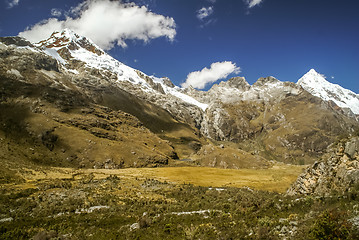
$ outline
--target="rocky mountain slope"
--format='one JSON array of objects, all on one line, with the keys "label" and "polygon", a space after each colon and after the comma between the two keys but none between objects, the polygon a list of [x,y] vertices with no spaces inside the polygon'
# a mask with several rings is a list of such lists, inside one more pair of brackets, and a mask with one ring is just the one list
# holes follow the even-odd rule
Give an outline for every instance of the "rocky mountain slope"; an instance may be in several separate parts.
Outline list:
[{"label": "rocky mountain slope", "polygon": [[190,88],[187,92],[208,104],[201,126],[203,134],[218,141],[227,141],[236,142],[243,149],[271,160],[278,160],[290,163],[309,163],[313,162],[324,153],[327,146],[337,139],[340,134],[350,134],[358,128],[358,122],[352,117],[346,115],[345,111],[333,104],[318,97],[314,96],[297,84],[288,82],[282,82],[272,77],[261,78],[251,86],[242,78],[234,78],[214,86],[206,93],[198,93]]},{"label": "rocky mountain slope", "polygon": [[[25,159],[35,155],[34,161],[44,161],[48,164],[69,165],[92,167],[152,166],[167,164],[170,159],[181,158],[192,158],[202,165],[227,168],[254,167],[268,167],[268,160],[275,160],[290,163],[311,163],[324,154],[325,149],[342,134],[351,134],[359,127],[358,123],[350,112],[340,105],[316,96],[299,84],[279,81],[273,77],[261,78],[251,87],[244,78],[238,77],[215,85],[207,92],[198,91],[192,88],[183,89],[176,86],[167,78],[158,78],[129,67],[114,59],[88,39],[68,30],[53,33],[47,40],[34,44],[17,37],[0,38],[1,120],[1,129],[2,139]],[[3,155],[5,159],[10,154],[8,149]],[[227,157],[223,157],[223,152],[230,153]],[[208,160],[215,157],[218,161]],[[19,109],[15,115],[13,109]]]},{"label": "rocky mountain slope", "polygon": [[335,191],[341,194],[347,192],[352,188],[358,187],[359,181],[359,137],[355,137],[340,143],[338,145],[330,149],[329,153],[324,156],[321,160],[316,162],[305,170],[287,192],[288,195],[310,194],[321,195],[331,195]]},{"label": "rocky mountain slope", "polygon": [[[200,143],[207,141],[200,137],[198,131],[185,124],[174,120],[168,112],[148,102],[142,101],[135,96],[114,85],[106,78],[102,78],[89,74],[85,76],[78,74],[69,73],[52,57],[45,54],[29,43],[19,38],[5,38],[0,45],[0,96],[1,102],[0,113],[0,132],[2,144],[1,158],[9,162],[30,160],[37,163],[64,166],[93,167],[104,167],[113,168],[135,166],[153,166],[167,164],[169,159],[176,159],[177,155],[171,143],[164,138],[168,135],[179,142],[182,140],[175,134],[181,131],[181,137],[188,139],[187,142],[194,140]],[[183,151],[191,151],[190,147],[185,146]]]},{"label": "rocky mountain slope", "polygon": [[[191,121],[197,117],[181,114],[175,115],[158,105],[166,105],[168,109],[185,110],[189,114],[201,112],[205,107],[191,97],[182,93],[167,79],[152,78],[136,70],[130,68],[113,59],[83,37],[68,35],[68,31],[54,34],[47,42],[51,42],[56,34],[60,34],[61,38],[51,43],[55,49],[45,47],[45,41],[36,46],[18,37],[0,38],[0,89],[1,103],[0,112],[1,158],[9,164],[30,161],[48,165],[99,168],[136,167],[166,165],[171,159],[184,158],[196,153],[201,146],[209,144],[208,139],[204,137]],[[87,56],[80,60],[76,57],[80,54],[74,54],[71,49],[86,51]],[[87,64],[92,60],[100,65],[96,68]],[[112,65],[120,67],[115,71],[109,70]],[[163,89],[172,93],[164,94]]]}]

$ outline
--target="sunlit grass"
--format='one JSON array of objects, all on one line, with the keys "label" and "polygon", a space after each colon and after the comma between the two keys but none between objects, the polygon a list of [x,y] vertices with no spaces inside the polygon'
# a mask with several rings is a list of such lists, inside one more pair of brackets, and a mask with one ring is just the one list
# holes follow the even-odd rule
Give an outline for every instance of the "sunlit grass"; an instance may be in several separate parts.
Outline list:
[{"label": "sunlit grass", "polygon": [[95,178],[105,178],[112,174],[130,180],[134,178],[152,178],[161,181],[165,181],[177,184],[192,184],[197,186],[214,187],[248,187],[260,190],[272,191],[282,193],[286,191],[289,187],[297,178],[300,174],[305,166],[301,166],[281,164],[278,164],[268,169],[225,169],[202,167],[178,167],[156,168],[134,168],[110,170],[108,169],[86,169],[78,170],[67,168],[51,168],[52,170],[45,175],[39,173],[28,175],[26,178],[34,180],[44,178],[71,178],[76,175],[94,173]]},{"label": "sunlit grass", "polygon": [[162,180],[173,182],[178,184],[185,183],[193,184],[199,186],[224,187],[228,186],[233,187],[248,187],[263,190],[279,192],[285,192],[289,187],[297,178],[303,169],[303,166],[277,165],[268,169],[224,169],[200,167],[165,168],[149,169],[144,169],[144,174]]}]

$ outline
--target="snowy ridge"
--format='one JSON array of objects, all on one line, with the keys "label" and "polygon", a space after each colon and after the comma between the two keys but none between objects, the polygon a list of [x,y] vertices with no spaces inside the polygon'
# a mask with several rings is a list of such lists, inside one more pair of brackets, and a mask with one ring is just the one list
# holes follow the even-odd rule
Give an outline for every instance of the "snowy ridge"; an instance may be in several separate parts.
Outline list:
[{"label": "snowy ridge", "polygon": [[[232,78],[226,82],[222,82],[218,85],[216,84],[209,90],[209,94],[214,98],[219,99],[225,103],[230,103],[238,101],[254,101],[263,100],[268,102],[271,101],[277,101],[283,98],[288,94],[297,95],[300,93],[300,88],[286,82],[283,82],[271,76],[266,78],[261,78],[256,82],[252,85],[250,85],[246,82],[244,82],[244,86],[240,85],[236,87],[236,84]],[[246,80],[242,77],[243,81]]]},{"label": "snowy ridge", "polygon": [[[168,79],[149,76],[120,62],[109,55],[89,39],[79,35],[68,29],[66,29],[61,32],[54,32],[49,39],[40,42],[35,45],[46,54],[56,59],[69,73],[75,74],[79,74],[87,69],[96,69],[114,74],[117,82],[126,81],[130,82],[145,92],[156,94],[163,94],[170,95],[187,103],[198,107],[204,112],[207,108],[212,98],[219,99],[224,102],[231,102],[241,100],[252,100],[261,99],[268,101],[271,99],[280,99],[282,95],[288,93],[297,95],[299,92],[299,88],[287,84],[278,80],[273,77],[261,78],[251,86],[243,80],[239,84],[239,88],[236,87],[236,82],[219,84],[211,88],[206,97],[198,97],[197,94],[186,94],[185,90],[172,84],[168,84]],[[325,101],[332,101],[340,107],[344,109],[349,109],[355,114],[359,115],[359,95],[336,84],[331,83],[313,69],[312,69],[299,80],[296,84],[313,95],[319,97]],[[83,62],[85,70],[71,68],[71,60],[77,60]],[[163,90],[159,91],[154,88],[159,85]]]},{"label": "snowy ridge", "polygon": [[69,46],[71,43],[75,44],[86,45],[91,46],[98,51],[98,55],[106,53],[105,52],[91,40],[83,36],[81,36],[69,29],[64,29],[63,31],[59,32],[55,32],[46,40],[41,41],[35,45],[39,47],[43,47],[52,48],[56,50],[60,50],[61,48]]},{"label": "snowy ridge", "polygon": [[183,100],[183,101],[193,105],[195,105],[202,109],[204,111],[208,108],[208,104],[205,104],[198,101],[192,97],[189,96],[176,90],[177,86],[176,88],[170,88],[168,89],[168,93],[174,96]]},{"label": "snowy ridge", "polygon": [[313,69],[312,69],[298,80],[297,84],[307,91],[313,95],[318,97],[326,101],[332,101],[340,107],[344,109],[349,109],[355,114],[359,114],[359,95],[336,84],[333,84],[327,81],[322,75],[318,73]]},{"label": "snowy ridge", "polygon": [[[70,72],[75,74],[79,71],[66,68],[67,62],[59,53],[65,47],[71,56],[71,60],[78,60],[85,63],[85,67],[91,69],[98,69],[104,71],[109,71],[117,75],[117,81],[128,81],[139,86],[146,92],[151,91],[155,91],[145,79],[138,74],[139,71],[123,64],[106,53],[94,43],[85,37],[80,36],[71,30],[66,29],[61,32],[54,32],[49,39],[40,42],[36,45],[43,50],[44,53],[54,58]],[[196,106],[205,111],[207,104],[201,103],[193,98],[181,92],[183,89],[176,87],[170,87],[164,83],[163,79],[149,76],[141,72],[139,73],[150,79],[155,83],[160,83],[164,91],[164,92],[182,100],[183,101]]]}]

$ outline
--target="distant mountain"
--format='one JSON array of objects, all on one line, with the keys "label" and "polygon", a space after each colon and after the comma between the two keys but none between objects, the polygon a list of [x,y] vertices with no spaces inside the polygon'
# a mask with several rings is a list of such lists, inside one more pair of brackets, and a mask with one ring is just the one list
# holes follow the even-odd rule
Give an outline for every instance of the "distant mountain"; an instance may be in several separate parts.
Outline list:
[{"label": "distant mountain", "polygon": [[[0,148],[0,158],[7,159],[11,162],[23,162],[30,161],[43,164],[61,166],[113,168],[124,167],[136,167],[166,165],[169,160],[195,153],[194,146],[200,146],[206,143],[206,139],[200,134],[198,130],[183,122],[178,121],[166,110],[151,102],[151,97],[167,96],[155,87],[156,85],[152,78],[113,59],[89,40],[65,29],[62,33],[55,33],[48,39],[37,44],[33,44],[19,37],[10,37],[0,38],[0,135],[3,147],[9,142],[9,148]],[[201,111],[203,110],[170,94],[166,98],[168,103],[175,102]],[[155,79],[165,84],[172,85],[168,79]],[[187,141],[182,142],[181,137]]]},{"label": "distant mountain", "polygon": [[253,85],[249,85],[244,78],[233,78],[227,81],[216,84],[206,93],[198,94],[202,101],[209,104],[200,129],[208,136],[219,141],[227,141],[236,142],[243,149],[272,160],[278,160],[290,163],[308,163],[313,162],[325,152],[327,147],[341,135],[352,134],[358,127],[358,123],[354,118],[349,116],[339,108],[328,102],[314,96],[297,84],[289,82],[282,82],[272,77],[258,79]]},{"label": "distant mountain", "polygon": [[[163,165],[176,158],[195,159],[197,164],[206,166],[230,168],[253,167],[269,167],[268,160],[280,161],[288,163],[311,163],[323,155],[327,147],[343,134],[352,135],[359,127],[359,123],[354,119],[355,107],[351,110],[323,97],[315,92],[326,93],[331,96],[336,95],[336,99],[346,99],[347,91],[338,88],[330,95],[327,90],[318,90],[326,84],[318,83],[313,93],[305,87],[310,75],[297,83],[282,82],[273,77],[261,78],[251,86],[243,77],[233,78],[215,85],[208,91],[199,91],[192,88],[182,88],[175,86],[167,77],[161,78],[147,75],[120,62],[109,55],[89,39],[66,29],[60,32],[55,32],[47,39],[34,44],[18,37],[0,38],[0,100],[0,133],[25,160],[31,155],[35,162],[45,158],[47,164],[93,167],[138,167]],[[12,153],[4,150],[1,154],[8,155]],[[33,156],[32,151],[40,152]],[[12,109],[17,109],[16,115]]]},{"label": "distant mountain", "polygon": [[344,110],[349,110],[354,114],[359,115],[359,95],[336,84],[333,84],[327,81],[322,75],[318,73],[313,69],[312,69],[298,80],[297,84],[303,87],[307,91],[313,95],[318,97],[326,101],[331,101]]},{"label": "distant mountain", "polygon": [[187,103],[197,106],[203,110],[206,110],[207,105],[199,102],[191,97],[182,93],[178,87],[175,87],[173,83],[167,78],[158,78],[153,76],[149,76],[144,73],[123,64],[106,53],[88,38],[81,36],[69,29],[66,29],[60,32],[54,32],[49,39],[42,41],[35,45],[40,48],[47,54],[55,58],[64,66],[66,70],[75,74],[86,71],[90,71],[94,69],[101,70],[100,74],[107,78],[106,73],[111,75],[111,80],[115,82],[127,81],[138,86],[145,91],[156,91],[165,94],[169,94]]}]

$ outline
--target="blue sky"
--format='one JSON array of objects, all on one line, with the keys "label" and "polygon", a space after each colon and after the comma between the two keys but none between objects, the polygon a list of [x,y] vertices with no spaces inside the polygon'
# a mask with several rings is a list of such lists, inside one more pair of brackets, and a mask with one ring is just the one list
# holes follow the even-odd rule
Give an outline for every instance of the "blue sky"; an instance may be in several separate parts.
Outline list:
[{"label": "blue sky", "polygon": [[[251,85],[260,77],[273,76],[282,81],[296,81],[312,68],[325,75],[327,79],[359,94],[359,1],[354,0],[214,0],[133,0],[135,6],[146,6],[138,19],[154,24],[134,23],[130,32],[122,33],[120,40],[114,36],[115,44],[109,40],[99,44],[104,47],[107,42],[107,51],[115,58],[126,64],[150,75],[154,74],[159,77],[167,76],[177,85],[184,83],[191,72],[200,71],[204,68],[210,68],[212,63],[227,62],[227,71],[213,75],[227,79],[233,76],[244,76]],[[0,36],[16,35],[46,19],[57,18],[56,23],[63,21],[69,16],[76,20],[85,8],[74,13],[74,9],[84,1],[26,0],[0,0]],[[103,29],[113,24],[120,28],[126,28],[118,17],[111,19],[111,24],[104,24]],[[105,14],[101,16],[95,15],[94,21],[101,21],[110,17]],[[98,38],[92,33],[93,38],[99,41],[106,40],[106,33]],[[145,35],[138,31],[144,26]],[[208,83],[204,89],[208,89],[212,83]],[[158,18],[163,25],[158,25]],[[88,28],[82,23],[81,28]],[[139,28],[137,32],[132,31]]]}]

